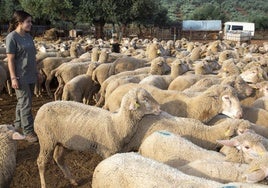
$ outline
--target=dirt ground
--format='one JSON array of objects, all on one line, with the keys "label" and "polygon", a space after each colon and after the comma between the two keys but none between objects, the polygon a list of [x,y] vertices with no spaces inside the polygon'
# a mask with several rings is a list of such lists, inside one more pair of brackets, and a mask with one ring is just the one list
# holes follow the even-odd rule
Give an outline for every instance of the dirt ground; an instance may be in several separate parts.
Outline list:
[{"label": "dirt ground", "polygon": [[[18,143],[17,164],[15,173],[10,188],[36,188],[40,187],[40,182],[38,170],[36,162],[37,157],[39,153],[39,143],[30,144],[26,141],[19,141]],[[79,184],[78,188],[79,187],[83,188],[87,187],[87,188],[91,187],[91,181],[94,169],[101,160],[101,158],[96,154],[81,152],[68,151],[66,155],[66,161]],[[50,161],[47,167],[47,170],[45,175],[47,183],[47,188],[68,188],[72,187],[69,182],[69,181],[65,179],[62,173],[53,160]],[[14,119],[15,115],[16,97],[14,96],[10,97],[10,96],[6,94],[2,94],[0,97],[1,98],[0,103],[0,124],[12,123]],[[52,100],[45,95],[41,98],[33,97],[33,111],[34,117],[40,106]]]}]

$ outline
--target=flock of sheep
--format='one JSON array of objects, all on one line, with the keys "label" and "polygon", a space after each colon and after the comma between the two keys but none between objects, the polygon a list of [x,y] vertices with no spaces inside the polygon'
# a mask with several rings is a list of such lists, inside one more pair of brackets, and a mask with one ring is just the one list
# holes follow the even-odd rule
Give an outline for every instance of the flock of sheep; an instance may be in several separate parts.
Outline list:
[{"label": "flock of sheep", "polygon": [[[121,40],[120,53],[110,51],[113,40],[107,41],[85,38],[78,38],[66,41],[47,42],[36,40],[38,66],[44,82],[36,84],[35,95],[40,98],[44,92],[56,100],[40,107],[34,120],[34,129],[39,139],[40,151],[37,161],[42,188],[46,187],[45,175],[46,165],[53,158],[71,184],[78,185],[64,161],[64,149],[96,152],[105,159],[95,168],[92,181],[92,188],[113,187],[212,187],[267,187],[259,181],[263,181],[268,175],[268,42],[258,45],[244,43],[240,44],[227,41],[216,41],[204,43],[187,41],[185,38],[175,41],[144,40],[137,38]],[[9,186],[16,164],[16,140],[22,140],[23,136],[16,132],[11,125],[0,125],[0,187]],[[0,50],[0,92],[4,89],[13,96],[5,56],[5,47],[4,42]],[[59,82],[53,96],[50,86],[54,77]]]}]

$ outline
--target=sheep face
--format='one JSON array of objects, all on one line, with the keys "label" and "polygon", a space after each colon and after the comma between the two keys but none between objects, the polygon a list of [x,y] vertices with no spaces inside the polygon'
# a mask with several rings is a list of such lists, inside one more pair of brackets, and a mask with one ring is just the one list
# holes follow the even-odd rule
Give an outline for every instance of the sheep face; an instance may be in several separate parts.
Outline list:
[{"label": "sheep face", "polygon": [[258,68],[253,68],[248,70],[247,70],[243,72],[240,74],[243,80],[250,83],[256,83],[261,80],[263,80],[263,75],[262,70],[261,70]]},{"label": "sheep face", "polygon": [[246,172],[243,176],[246,180],[246,182],[251,183],[255,183],[260,181],[264,179],[268,176],[268,153],[266,152],[260,159],[256,160],[255,160],[251,163],[247,173]]},{"label": "sheep face", "polygon": [[230,147],[234,147],[241,152],[242,152],[245,159],[245,161],[251,161],[260,157],[261,157],[267,152],[263,144],[262,145],[262,140],[260,136],[254,133],[248,132],[245,133],[237,136],[229,140],[217,140],[217,142]]},{"label": "sheep face", "polygon": [[21,135],[20,133],[16,132],[13,126],[11,125],[0,125],[0,136],[6,136],[8,139],[13,140],[21,140],[25,139],[25,136]]},{"label": "sheep face", "polygon": [[[138,88],[138,89],[131,90],[129,93],[129,96],[133,96],[130,100],[130,98],[128,99],[129,103],[129,110],[132,111],[140,111],[144,113],[142,114],[152,114],[159,115],[161,111],[160,108],[160,106],[157,101],[153,98],[149,92],[142,88]],[[122,102],[123,104],[123,101]]]},{"label": "sheep face", "polygon": [[231,94],[225,94],[221,96],[222,102],[222,113],[232,118],[239,119],[242,117],[242,109],[239,101],[237,97]]}]

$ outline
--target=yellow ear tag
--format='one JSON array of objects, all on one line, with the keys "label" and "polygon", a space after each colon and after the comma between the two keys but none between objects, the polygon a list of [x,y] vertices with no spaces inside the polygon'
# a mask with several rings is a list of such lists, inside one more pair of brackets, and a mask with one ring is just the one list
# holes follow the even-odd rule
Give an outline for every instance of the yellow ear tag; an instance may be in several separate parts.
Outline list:
[{"label": "yellow ear tag", "polygon": [[140,106],[141,105],[136,102],[135,105],[135,109],[139,108]]},{"label": "yellow ear tag", "polygon": [[230,136],[229,133],[230,135],[230,130],[229,129],[225,132],[225,136]]}]

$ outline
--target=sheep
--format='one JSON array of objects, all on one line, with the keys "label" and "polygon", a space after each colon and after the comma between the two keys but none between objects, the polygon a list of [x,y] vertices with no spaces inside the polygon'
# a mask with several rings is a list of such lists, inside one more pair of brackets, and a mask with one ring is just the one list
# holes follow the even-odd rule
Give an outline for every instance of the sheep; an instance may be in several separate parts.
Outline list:
[{"label": "sheep", "polygon": [[172,80],[173,80],[178,76],[188,71],[189,69],[189,67],[180,60],[177,59],[171,63],[171,74],[169,75],[161,75],[163,76],[157,75],[152,75],[145,78],[139,83],[142,84],[147,84],[152,85],[160,89],[167,89]]},{"label": "sheep", "polygon": [[267,73],[260,67],[252,67],[249,69],[244,71],[240,74],[243,79],[247,82],[253,83],[257,83],[263,81],[268,80]]},{"label": "sheep", "polygon": [[146,66],[145,65],[146,61],[130,57],[121,57],[123,58],[119,58],[112,63],[108,63],[102,64],[96,68],[96,69],[93,73],[92,77],[93,81],[102,85],[103,82],[110,76],[121,72],[126,71],[134,70],[138,68]]},{"label": "sheep", "polygon": [[99,58],[99,48],[98,47],[94,47],[92,50],[91,57],[91,62],[97,62]]},{"label": "sheep", "polygon": [[157,43],[153,43],[149,45],[148,44],[146,51],[146,53],[148,60],[152,60],[158,57],[160,45]]},{"label": "sheep", "polygon": [[[252,107],[256,108],[260,108],[265,110],[268,111],[268,96],[264,96],[266,97],[262,97],[256,100],[252,105]],[[268,94],[268,89],[267,92]]]},{"label": "sheep", "polygon": [[125,84],[132,83],[138,83],[145,78],[148,77],[148,74],[140,74],[136,75],[132,75],[116,78],[111,81],[106,88],[105,97],[105,98],[109,98],[107,97],[118,87]]},{"label": "sheep", "polygon": [[213,75],[205,75],[193,74],[189,74],[187,75],[183,75],[179,76],[171,82],[168,88],[168,90],[171,90],[182,91],[188,88],[198,81],[199,80],[203,78],[217,78],[217,76]]},{"label": "sheep", "polygon": [[216,150],[221,145],[215,140],[221,140],[228,139],[233,136],[238,134],[242,134],[247,131],[252,126],[246,121],[235,119],[229,119],[228,122],[223,122],[214,126],[208,126],[197,120],[189,118],[181,118],[172,116],[164,112],[163,112],[158,116],[154,116],[148,115],[143,118],[139,124],[142,125],[133,136],[129,143],[124,147],[124,152],[133,151],[137,151],[143,140],[155,131],[166,130],[168,131],[186,138],[193,143],[203,148],[210,150]]},{"label": "sheep", "polygon": [[251,95],[246,98],[245,98],[240,101],[242,105],[247,106],[251,106],[254,102],[255,101],[259,98],[268,96],[268,81],[265,81],[261,82],[254,84],[249,85],[254,88],[253,93]]},{"label": "sheep", "polygon": [[84,53],[84,51],[81,47],[81,45],[77,42],[72,42],[70,48],[70,56],[76,58],[80,56],[80,55]]},{"label": "sheep", "polygon": [[142,143],[139,149],[139,153],[143,156],[162,162],[175,168],[182,166],[190,162],[200,159],[207,159],[220,161],[224,161],[224,155],[214,151],[204,149],[196,145],[184,138],[180,136],[164,130],[159,131],[155,132],[148,136]]},{"label": "sheep", "polygon": [[127,187],[131,188],[142,187],[150,187],[148,188],[157,187],[188,187],[211,188],[220,187],[222,184],[212,181],[204,179],[186,175],[175,169],[163,164],[153,160],[146,158],[134,153],[124,153],[120,154],[116,154],[106,159],[100,163],[98,165],[95,169],[93,174],[92,185],[93,188],[122,188]]},{"label": "sheep", "polygon": [[105,48],[103,48],[100,53],[98,61],[100,63],[107,63],[109,57],[109,53],[107,49]]},{"label": "sheep", "polygon": [[[56,101],[45,104],[38,111],[34,123],[35,125],[34,130],[38,136],[40,147],[40,152],[37,161],[42,188],[46,187],[44,174],[46,164],[51,157],[54,150],[54,159],[63,172],[65,176],[74,185],[78,185],[72,177],[70,172],[65,164],[63,164],[63,152],[64,148],[83,151],[92,150],[96,152],[105,158],[117,152],[120,152],[125,143],[130,139],[137,129],[138,122],[142,119],[145,114],[153,114],[158,115],[160,111],[159,105],[146,90],[139,88],[130,91],[125,95],[120,109],[116,114],[99,108],[71,101]],[[105,132],[105,136],[96,136],[99,134]]]},{"label": "sheep", "polygon": [[54,94],[55,101],[56,100],[60,100],[64,85],[73,78],[78,75],[84,74],[87,72],[88,64],[89,66],[90,62],[83,62],[81,63],[64,63],[52,71],[51,74],[56,76],[59,84]]},{"label": "sheep", "polygon": [[100,107],[101,106],[104,104],[106,93],[106,89],[110,82],[120,77],[132,76],[142,74],[161,75],[166,73],[169,69],[168,65],[166,63],[163,58],[156,58],[150,62],[151,66],[149,67],[145,67],[137,69],[136,69],[133,71],[127,71],[119,73],[115,75],[113,75],[108,78],[101,84],[101,88],[99,92],[99,98],[97,104],[96,102],[96,106]]},{"label": "sheep", "polygon": [[[50,84],[52,80],[54,77],[54,75],[52,71],[56,69],[58,67],[65,62],[67,62],[71,60],[72,58],[54,57],[48,57],[38,63],[38,69],[42,71],[42,72],[45,76],[46,77],[45,81],[45,85],[48,96],[50,96],[52,99],[52,94],[50,88]],[[40,95],[40,91],[37,91],[36,94],[37,96]]]},{"label": "sheep", "polygon": [[257,165],[253,165],[242,164],[230,162],[215,161],[207,159],[199,160],[190,163],[184,166],[179,168],[180,171],[186,174],[199,177],[205,178],[222,183],[236,182],[240,182],[255,183],[262,180],[267,176],[268,164],[268,154],[266,154],[254,163]]},{"label": "sheep", "polygon": [[210,74],[214,71],[212,69],[207,62],[203,61],[196,61],[194,66],[194,70],[196,75],[201,75]]},{"label": "sheep", "polygon": [[201,48],[200,47],[197,47],[193,48],[193,49],[189,55],[189,59],[194,62],[195,61],[201,58],[201,53],[200,55],[201,51]]},{"label": "sheep", "polygon": [[227,85],[216,85],[212,86],[204,92],[197,96],[191,97],[179,92],[173,91],[167,91],[161,90],[152,86],[147,85],[135,84],[125,84],[125,85],[118,87],[108,98],[105,102],[105,108],[111,111],[115,111],[119,108],[122,97],[130,88],[142,87],[148,90],[152,95],[160,104],[162,110],[167,112],[174,116],[195,118],[203,122],[207,122],[215,116],[220,113],[222,113],[230,117],[235,118],[242,118],[242,110],[238,99],[236,93],[232,87]]},{"label": "sheep", "polygon": [[94,70],[98,65],[97,63],[90,63],[89,66],[88,70],[86,74],[79,75],[75,77],[69,81],[65,84],[63,89],[62,100],[71,100],[79,102],[82,102],[84,98],[84,103],[87,104],[89,104],[90,100],[91,100],[93,95],[97,92],[99,88],[98,87],[92,80],[92,73]]},{"label": "sheep", "polygon": [[222,64],[222,62],[223,62],[228,59],[232,58],[237,59],[239,58],[239,55],[232,50],[226,50],[222,52],[219,54],[219,63]]},{"label": "sheep", "polygon": [[240,75],[232,75],[234,76],[229,76],[225,78],[222,79],[218,78],[205,78],[201,79],[198,81],[193,85],[187,89],[184,90],[183,93],[196,92],[202,92],[204,91],[213,85],[217,84],[228,85],[232,86],[236,91],[239,99],[240,100],[250,96],[253,92],[253,90],[251,86],[242,79]]},{"label": "sheep", "polygon": [[251,122],[261,126],[268,127],[268,111],[258,108],[243,106],[242,105],[243,113],[243,119],[249,120]]},{"label": "sheep", "polygon": [[9,187],[11,181],[16,167],[16,161],[17,145],[16,140],[24,140],[26,136],[21,135],[20,133],[16,132],[14,127],[11,125],[3,124],[5,125],[0,125],[0,176],[0,187]]}]

